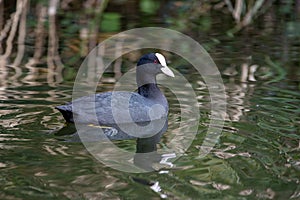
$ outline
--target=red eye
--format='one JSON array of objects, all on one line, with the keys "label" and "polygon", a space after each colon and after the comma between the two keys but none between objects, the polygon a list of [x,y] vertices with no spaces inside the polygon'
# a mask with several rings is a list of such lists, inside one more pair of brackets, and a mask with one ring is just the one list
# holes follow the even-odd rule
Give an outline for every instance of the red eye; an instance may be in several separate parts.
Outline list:
[{"label": "red eye", "polygon": [[154,60],[154,63],[158,63],[158,60]]}]

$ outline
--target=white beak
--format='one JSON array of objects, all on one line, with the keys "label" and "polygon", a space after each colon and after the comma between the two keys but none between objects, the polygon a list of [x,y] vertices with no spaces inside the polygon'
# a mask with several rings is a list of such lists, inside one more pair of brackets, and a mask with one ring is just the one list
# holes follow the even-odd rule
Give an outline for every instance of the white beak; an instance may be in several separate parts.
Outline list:
[{"label": "white beak", "polygon": [[166,66],[163,66],[163,68],[161,68],[161,71],[166,75],[171,77],[175,77],[174,73],[170,70],[171,69]]},{"label": "white beak", "polygon": [[163,55],[159,53],[155,53],[155,55],[158,59],[160,63],[163,67],[162,66],[161,70],[164,74],[168,76],[175,77],[174,73],[171,71],[169,67],[167,67],[166,61],[164,56]]}]

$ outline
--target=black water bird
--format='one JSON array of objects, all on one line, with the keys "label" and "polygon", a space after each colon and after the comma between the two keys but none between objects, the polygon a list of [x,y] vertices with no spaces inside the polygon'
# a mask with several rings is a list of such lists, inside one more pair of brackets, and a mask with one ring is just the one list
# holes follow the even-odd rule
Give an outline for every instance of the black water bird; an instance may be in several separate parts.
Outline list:
[{"label": "black water bird", "polygon": [[[74,122],[82,124],[95,124],[111,126],[118,124],[134,123],[141,124],[150,122],[154,120],[166,119],[168,114],[169,109],[167,100],[166,98],[157,85],[156,79],[156,75],[161,74],[161,73],[174,78],[174,74],[167,66],[165,58],[161,53],[150,53],[141,57],[137,63],[136,74],[136,80],[138,88],[137,92],[119,91],[100,93],[79,98],[65,105],[55,107],[60,111],[67,122]],[[77,109],[73,109],[75,105]]]}]

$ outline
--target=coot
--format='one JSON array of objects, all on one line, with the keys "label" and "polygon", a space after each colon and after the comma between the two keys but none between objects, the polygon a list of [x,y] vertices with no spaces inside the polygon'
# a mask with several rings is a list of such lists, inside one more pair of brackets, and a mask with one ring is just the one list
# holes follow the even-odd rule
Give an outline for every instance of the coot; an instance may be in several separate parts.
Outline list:
[{"label": "coot", "polygon": [[[112,126],[115,124],[125,123],[146,123],[155,120],[166,119],[168,114],[168,103],[164,95],[160,90],[156,82],[156,75],[162,73],[173,78],[174,76],[173,72],[168,67],[164,56],[159,53],[150,53],[141,57],[137,63],[136,74],[136,79],[138,88],[137,92],[118,91],[101,93],[82,97],[64,105],[55,107],[60,111],[67,122],[74,122],[74,117],[77,123],[88,124],[96,124]],[[96,112],[96,119],[93,117]]]}]

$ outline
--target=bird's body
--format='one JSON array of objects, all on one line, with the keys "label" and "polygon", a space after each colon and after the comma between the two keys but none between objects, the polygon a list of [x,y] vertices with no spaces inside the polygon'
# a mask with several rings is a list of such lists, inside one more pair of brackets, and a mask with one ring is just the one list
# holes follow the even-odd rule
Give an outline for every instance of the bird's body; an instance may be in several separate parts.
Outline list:
[{"label": "bird's body", "polygon": [[[120,91],[118,92],[109,92],[101,93],[93,95],[85,96],[77,99],[70,103],[56,107],[63,115],[67,122],[74,122],[74,115],[76,118],[76,122],[84,124],[96,124],[109,125],[116,124],[113,115],[117,115],[122,117],[122,114],[128,111],[129,108],[129,113],[135,113],[131,115],[132,119],[124,118],[118,121],[119,123],[144,122],[150,121],[149,115],[149,111],[154,104],[158,103],[149,99],[135,92],[126,92]],[[128,101],[129,95],[130,97],[128,107],[123,107],[121,103],[115,103],[115,114],[111,108],[111,103],[112,97],[118,99],[118,101],[123,102]],[[165,110],[165,115],[158,116],[151,119],[158,119],[167,116],[168,106],[166,98],[158,99]],[[77,105],[80,107],[73,112],[72,106]],[[93,116],[93,115],[96,111],[97,122]]]},{"label": "bird's body", "polygon": [[138,92],[117,91],[113,92],[107,92],[81,97],[65,105],[55,107],[60,111],[67,122],[74,122],[82,124],[96,124],[112,126],[116,124],[138,123],[144,123],[167,118],[169,108],[167,100],[156,84],[156,75],[162,73],[174,77],[173,73],[166,65],[164,57],[158,53],[151,53],[143,56],[139,61],[137,67],[137,77]]}]

